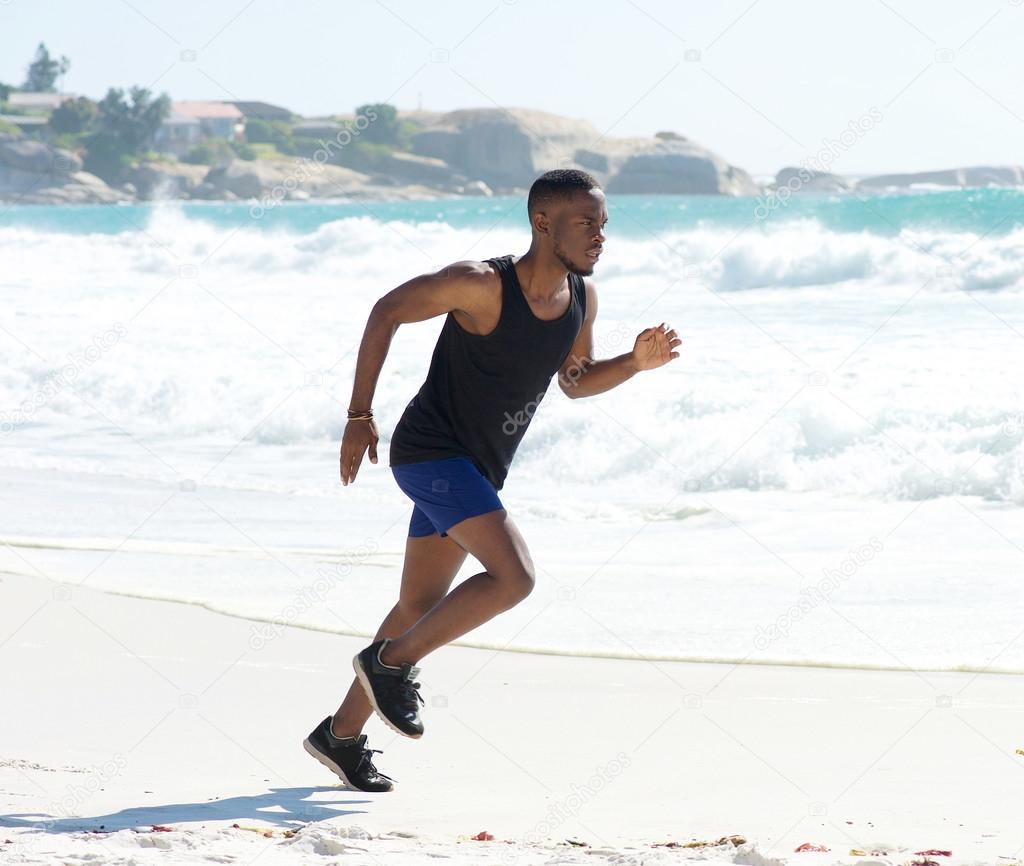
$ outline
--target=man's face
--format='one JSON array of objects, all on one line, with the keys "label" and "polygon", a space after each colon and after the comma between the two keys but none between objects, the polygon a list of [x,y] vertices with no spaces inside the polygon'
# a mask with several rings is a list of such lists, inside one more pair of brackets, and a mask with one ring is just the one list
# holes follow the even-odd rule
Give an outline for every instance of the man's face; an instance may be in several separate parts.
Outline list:
[{"label": "man's face", "polygon": [[604,227],[608,220],[604,193],[596,188],[588,191],[578,190],[569,201],[560,203],[552,221],[552,232],[553,252],[569,272],[582,276],[592,275],[605,240]]}]

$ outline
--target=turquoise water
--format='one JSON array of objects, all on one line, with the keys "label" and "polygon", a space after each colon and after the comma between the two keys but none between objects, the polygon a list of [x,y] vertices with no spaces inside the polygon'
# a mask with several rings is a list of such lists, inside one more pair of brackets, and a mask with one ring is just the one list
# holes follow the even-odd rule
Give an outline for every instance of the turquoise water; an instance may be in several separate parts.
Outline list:
[{"label": "turquoise water", "polygon": [[[804,194],[765,208],[766,199],[695,196],[613,196],[609,201],[609,234],[638,239],[666,229],[742,228],[758,221],[765,229],[793,222],[812,221],[828,231],[840,233],[866,232],[882,236],[893,236],[905,229],[1005,235],[1024,225],[1024,190],[996,188],[874,195],[848,194]],[[522,228],[525,218],[525,197],[504,196],[486,199],[447,199],[420,201],[326,202],[284,203],[267,209],[259,219],[252,218],[249,203],[175,203],[186,218],[218,228],[248,228],[304,234],[336,220],[362,217],[376,221],[416,223],[443,222],[456,229]],[[11,206],[0,213],[0,227],[18,227],[65,234],[114,234],[143,230],[155,209],[166,205],[138,204],[115,206]]]}]

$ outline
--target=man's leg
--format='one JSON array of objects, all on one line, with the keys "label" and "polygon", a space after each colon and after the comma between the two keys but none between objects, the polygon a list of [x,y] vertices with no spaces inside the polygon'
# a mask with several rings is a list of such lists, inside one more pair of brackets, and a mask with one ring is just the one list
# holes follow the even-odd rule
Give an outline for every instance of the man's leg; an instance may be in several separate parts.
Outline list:
[{"label": "man's leg", "polygon": [[[400,635],[413,625],[443,598],[466,558],[467,552],[449,536],[444,538],[435,533],[431,535],[407,538],[399,601],[392,609],[379,628],[374,640]],[[373,711],[358,680],[354,680],[343,702],[334,716],[332,732],[340,737],[358,736]]]},{"label": "man's leg", "polygon": [[486,570],[470,577],[445,596],[400,636],[392,639],[380,653],[381,663],[395,666],[408,662],[414,664],[435,649],[452,641],[517,604],[529,595],[534,585],[534,568],[526,543],[505,510],[501,509],[465,519],[448,530],[448,535],[480,562]]}]

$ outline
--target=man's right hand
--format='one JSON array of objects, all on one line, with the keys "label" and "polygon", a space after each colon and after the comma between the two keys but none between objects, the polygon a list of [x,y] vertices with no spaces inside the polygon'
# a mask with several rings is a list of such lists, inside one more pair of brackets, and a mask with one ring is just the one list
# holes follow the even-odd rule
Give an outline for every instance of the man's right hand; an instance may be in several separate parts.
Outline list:
[{"label": "man's right hand", "polygon": [[377,464],[377,443],[379,439],[379,431],[374,420],[351,420],[346,424],[340,450],[340,473],[343,486],[354,481],[365,453],[369,448],[369,455],[371,463]]}]

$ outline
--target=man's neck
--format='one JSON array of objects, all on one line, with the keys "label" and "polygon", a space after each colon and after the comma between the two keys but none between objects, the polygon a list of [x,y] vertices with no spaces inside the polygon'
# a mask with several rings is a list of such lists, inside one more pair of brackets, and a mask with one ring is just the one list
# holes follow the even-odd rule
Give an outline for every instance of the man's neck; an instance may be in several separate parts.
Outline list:
[{"label": "man's neck", "polygon": [[568,272],[563,264],[556,258],[542,254],[531,247],[529,251],[518,259],[514,264],[520,284],[528,298],[540,302],[549,302],[557,298],[565,284]]}]

